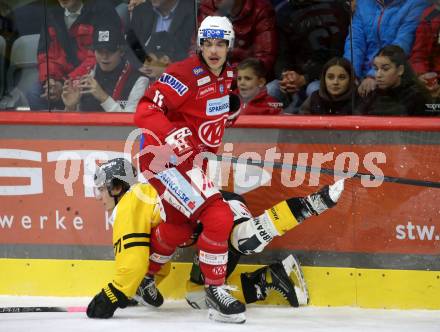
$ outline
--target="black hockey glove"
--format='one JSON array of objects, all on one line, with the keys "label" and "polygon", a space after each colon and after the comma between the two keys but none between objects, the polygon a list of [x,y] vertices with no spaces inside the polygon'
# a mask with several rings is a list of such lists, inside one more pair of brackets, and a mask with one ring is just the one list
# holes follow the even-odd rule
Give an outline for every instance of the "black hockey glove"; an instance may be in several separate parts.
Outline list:
[{"label": "black hockey glove", "polygon": [[227,120],[226,125],[226,127],[229,127],[233,125],[237,119],[240,113],[241,109],[241,104],[240,97],[234,93],[230,93],[229,96],[229,111]]},{"label": "black hockey glove", "polygon": [[110,282],[107,287],[103,288],[101,292],[96,295],[89,304],[87,308],[87,316],[90,318],[111,318],[118,307],[123,308],[127,306],[129,300],[124,294],[113,286]]}]

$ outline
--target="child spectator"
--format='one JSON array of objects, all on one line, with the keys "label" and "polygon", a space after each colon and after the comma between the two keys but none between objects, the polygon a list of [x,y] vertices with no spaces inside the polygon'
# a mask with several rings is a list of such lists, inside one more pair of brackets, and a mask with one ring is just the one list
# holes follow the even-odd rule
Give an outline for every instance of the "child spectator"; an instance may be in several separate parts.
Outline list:
[{"label": "child spectator", "polygon": [[416,31],[416,36],[410,59],[410,62],[413,68],[421,80],[434,98],[440,98],[440,87],[439,83],[440,73],[440,0],[436,0],[434,4],[429,7],[424,11],[422,20]]},{"label": "child spectator", "polygon": [[278,38],[276,30],[275,13],[273,8],[268,0],[202,0],[200,4],[198,16],[198,22],[202,22],[205,17],[218,15],[228,17],[234,26],[235,36],[234,48],[229,60],[232,66],[235,67],[243,60],[249,57],[254,57],[259,59],[263,62],[266,72],[271,76],[276,59],[278,43]]},{"label": "child spectator", "polygon": [[[145,59],[142,67],[138,70],[149,79],[149,84],[154,83],[162,74],[166,69],[176,58],[176,52],[175,48],[176,42],[174,38],[167,31],[162,31],[153,33],[146,46],[144,52],[146,53],[142,57]],[[143,147],[144,143],[144,137],[142,134],[140,141],[140,146]]]},{"label": "child spectator", "polygon": [[429,5],[425,0],[357,0],[356,7],[353,18],[352,29],[352,33],[346,39],[344,57],[352,62],[354,67],[356,76],[361,82],[358,89],[360,95],[365,96],[375,89],[376,85],[374,78],[374,69],[372,68],[373,58],[381,48],[387,45],[396,45],[401,47],[407,55],[410,53],[413,42],[416,29],[423,11]]},{"label": "child spectator", "polygon": [[117,112],[134,112],[138,102],[143,95],[149,83],[148,78],[140,75],[126,59],[124,49],[125,41],[119,26],[113,26],[110,25],[96,29],[93,36],[93,46],[96,59],[96,65],[92,71],[86,75],[82,76],[80,80],[74,81],[70,79],[65,82],[63,89],[62,98],[67,111],[94,111]]},{"label": "child spectator", "polygon": [[176,48],[177,42],[169,33],[165,31],[157,32],[152,34],[145,47],[145,59],[143,65],[139,70],[141,73],[149,78],[151,84],[156,81],[165,70],[169,64],[176,60]]},{"label": "child spectator", "polygon": [[279,114],[282,110],[282,103],[267,94],[267,90],[265,86],[266,80],[266,73],[264,65],[262,61],[256,58],[248,58],[240,63],[237,68],[237,82],[239,94],[241,102],[240,113],[242,115],[270,115]]},{"label": "child spectator", "polygon": [[428,106],[431,102],[431,96],[418,79],[414,72],[407,61],[405,52],[399,46],[393,45],[383,47],[374,58],[375,80],[378,88],[372,93],[362,100],[357,112],[366,115],[387,115],[391,116],[406,115],[418,116],[429,115],[436,115],[429,112]]},{"label": "child spectator", "polygon": [[303,104],[300,109],[300,114],[314,114],[329,115],[333,114],[338,115],[347,115],[351,114],[354,107],[353,101],[353,93],[356,93],[353,68],[348,60],[340,57],[335,57],[328,61],[324,66],[321,77],[319,90],[312,93]]},{"label": "child spectator", "polygon": [[95,64],[95,56],[93,50],[91,49],[94,29],[100,19],[117,24],[122,28],[122,24],[118,15],[111,3],[105,0],[97,0],[84,2],[80,0],[58,0],[58,5],[48,10],[47,17],[47,28],[43,26],[38,47],[38,58],[40,83],[35,84],[35,88],[27,92],[27,96],[31,109],[45,109],[53,107],[58,108],[64,108],[61,97],[65,77],[75,80],[89,72]]}]

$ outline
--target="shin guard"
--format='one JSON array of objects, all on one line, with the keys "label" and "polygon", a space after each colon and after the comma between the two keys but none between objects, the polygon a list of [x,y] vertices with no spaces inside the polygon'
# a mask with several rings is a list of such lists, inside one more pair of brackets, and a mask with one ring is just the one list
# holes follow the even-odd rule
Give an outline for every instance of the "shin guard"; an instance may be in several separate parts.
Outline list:
[{"label": "shin guard", "polygon": [[151,254],[149,260],[149,274],[156,274],[161,268],[165,264],[170,261],[178,245],[182,244],[189,239],[192,233],[192,227],[188,224],[184,224],[178,225],[174,224],[162,223],[153,229],[151,233]]}]

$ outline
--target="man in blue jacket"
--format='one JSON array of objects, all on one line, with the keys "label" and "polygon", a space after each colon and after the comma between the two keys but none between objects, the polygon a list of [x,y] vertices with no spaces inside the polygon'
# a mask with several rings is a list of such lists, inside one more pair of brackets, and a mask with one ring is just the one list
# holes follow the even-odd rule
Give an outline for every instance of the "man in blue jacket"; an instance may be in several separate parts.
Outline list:
[{"label": "man in blue jacket", "polygon": [[[354,67],[356,76],[360,81],[359,92],[361,96],[365,96],[375,89],[374,69],[372,67],[372,61],[377,52],[383,47],[391,44],[400,46],[406,54],[410,54],[415,35],[415,32],[418,25],[423,11],[429,4],[426,0],[357,0],[356,8],[353,19],[352,36],[348,35],[346,39],[344,57],[352,62]],[[351,55],[351,45],[353,53]],[[352,37],[352,46],[350,39]]]}]

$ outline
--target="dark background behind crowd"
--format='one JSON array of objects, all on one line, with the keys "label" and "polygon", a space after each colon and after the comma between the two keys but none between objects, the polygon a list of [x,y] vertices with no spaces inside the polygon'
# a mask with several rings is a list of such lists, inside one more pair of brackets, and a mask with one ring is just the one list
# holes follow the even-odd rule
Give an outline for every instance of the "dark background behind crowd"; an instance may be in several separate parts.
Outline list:
[{"label": "dark background behind crowd", "polygon": [[0,1],[1,34],[0,45],[0,109],[85,112],[134,112],[138,101],[151,83],[158,79],[169,64],[195,54],[195,33],[198,22],[210,15],[227,16],[233,22],[235,33],[235,45],[228,59],[235,69],[235,91],[241,98],[241,114],[303,114],[435,116],[440,113],[440,0],[197,0],[132,0],[126,1],[94,0],[24,0],[20,1]]}]

